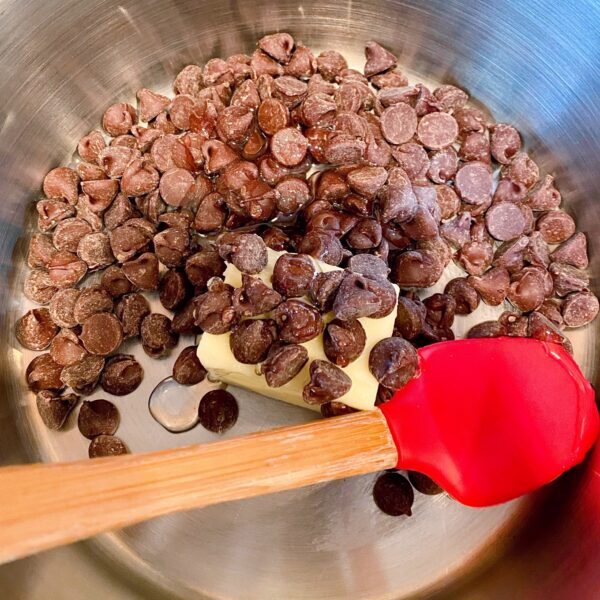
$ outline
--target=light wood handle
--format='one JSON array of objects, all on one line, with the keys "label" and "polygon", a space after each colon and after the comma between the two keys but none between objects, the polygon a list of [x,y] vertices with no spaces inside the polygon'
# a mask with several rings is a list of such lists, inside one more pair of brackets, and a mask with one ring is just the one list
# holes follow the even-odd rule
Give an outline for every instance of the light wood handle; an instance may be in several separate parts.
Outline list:
[{"label": "light wood handle", "polygon": [[225,441],[155,452],[74,462],[6,467],[0,470],[0,563],[172,512],[290,489],[394,467],[397,461],[397,452],[383,415],[377,410],[343,416],[298,426],[276,429]]}]

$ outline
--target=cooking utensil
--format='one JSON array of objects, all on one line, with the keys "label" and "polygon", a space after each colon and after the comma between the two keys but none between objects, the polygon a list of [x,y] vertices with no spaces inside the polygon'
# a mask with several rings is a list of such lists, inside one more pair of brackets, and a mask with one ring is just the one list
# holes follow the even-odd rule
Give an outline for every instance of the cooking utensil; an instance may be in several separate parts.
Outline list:
[{"label": "cooking utensil", "polygon": [[357,413],[304,425],[273,430],[218,443],[145,454],[106,458],[87,462],[4,468],[0,473],[0,559],[5,561],[171,512],[290,489],[389,468],[416,469],[432,477],[458,501],[473,506],[486,506],[507,501],[546,484],[582,460],[598,435],[599,421],[592,388],[563,346],[522,338],[466,339],[433,345],[419,351],[422,372],[378,411]]},{"label": "cooking utensil", "polygon": [[[320,1],[120,0],[87,3],[77,0],[3,1],[0,23],[0,264],[0,380],[3,392],[0,407],[0,463],[71,461],[85,457],[87,444],[70,420],[64,432],[49,431],[38,418],[34,399],[22,382],[27,361],[13,336],[14,321],[27,310],[22,293],[28,237],[36,223],[33,201],[39,197],[39,185],[48,169],[69,161],[80,137],[99,124],[104,109],[116,99],[135,103],[135,92],[141,85],[167,94],[178,71],[188,63],[204,64],[209,58],[254,50],[257,38],[274,31],[287,31],[317,52],[332,47],[344,53],[353,68],[362,69],[364,43],[373,38],[397,53],[412,82],[457,83],[488,109],[496,120],[516,125],[542,171],[556,174],[564,207],[589,236],[592,284],[598,294],[600,213],[596,200],[600,192],[600,63],[594,50],[600,43],[600,4],[594,0],[567,2],[472,0],[404,0]],[[0,567],[0,588],[7,597],[31,600],[66,597],[93,600],[205,600],[225,598],[249,600],[327,598],[333,600],[421,598],[590,598],[600,587],[600,522],[597,518],[600,489],[600,448],[598,444],[587,462],[538,494],[487,509],[470,509],[442,495],[432,498],[416,493],[412,517],[394,519],[378,511],[368,493],[374,483],[371,475],[170,515]],[[199,427],[176,436],[161,428],[145,408],[152,389],[169,373],[173,362],[147,360],[139,353],[147,375],[136,393],[117,402],[122,418],[118,434],[135,451],[151,451],[210,441],[216,436]],[[313,413],[235,389],[244,406],[236,427],[225,437],[309,421]],[[598,322],[580,331],[567,331],[579,366],[598,387]],[[484,305],[475,314],[454,319],[457,336],[479,321],[497,316]]]}]

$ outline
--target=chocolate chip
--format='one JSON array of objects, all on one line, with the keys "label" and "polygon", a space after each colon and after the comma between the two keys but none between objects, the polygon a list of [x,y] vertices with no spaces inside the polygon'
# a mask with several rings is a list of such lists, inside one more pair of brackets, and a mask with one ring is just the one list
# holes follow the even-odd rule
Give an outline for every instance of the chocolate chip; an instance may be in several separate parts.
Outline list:
[{"label": "chocolate chip", "polygon": [[556,244],[564,242],[570,238],[575,232],[576,228],[575,223],[571,216],[564,212],[559,210],[547,212],[537,219],[536,229],[541,233],[543,240],[549,244]]},{"label": "chocolate chip", "polygon": [[139,335],[142,320],[151,312],[150,306],[145,297],[138,293],[131,293],[122,297],[115,307],[115,313],[121,323],[123,330],[123,334],[125,338],[134,337]]},{"label": "chocolate chip", "polygon": [[80,409],[78,419],[78,428],[81,434],[91,440],[100,435],[111,435],[115,433],[118,427],[120,420],[119,412],[114,404],[106,400],[99,399],[91,401],[84,401]]},{"label": "chocolate chip", "polygon": [[437,293],[430,296],[423,301],[426,311],[426,323],[435,328],[444,329],[448,329],[453,325],[456,306],[455,299],[450,295]]},{"label": "chocolate chip", "polygon": [[[92,233],[92,228],[88,222],[79,218],[69,218],[62,221],[57,225],[53,232],[52,241],[56,249],[63,250],[73,253],[77,252],[80,241],[87,235]],[[33,265],[36,266],[48,266],[50,257],[56,252],[53,249],[41,265]]]},{"label": "chocolate chip", "polygon": [[85,181],[81,183],[82,192],[87,195],[90,209],[95,213],[99,214],[106,210],[111,205],[119,190],[119,184],[117,180],[110,179],[95,180]]},{"label": "chocolate chip", "polygon": [[52,318],[49,310],[44,308],[30,310],[17,321],[15,327],[15,335],[20,344],[24,347],[31,350],[42,350],[48,347],[58,332],[58,328]]},{"label": "chocolate chip", "polygon": [[117,103],[110,106],[105,112],[102,118],[102,126],[107,133],[113,136],[123,135],[128,133],[133,125],[137,122],[137,115],[135,109],[130,105],[126,103]]},{"label": "chocolate chip", "polygon": [[167,316],[157,313],[151,313],[145,317],[141,323],[140,331],[140,335],[144,351],[150,356],[154,358],[158,358],[167,355],[178,343],[179,335],[172,330],[172,325],[171,321]]},{"label": "chocolate chip", "polygon": [[446,266],[450,263],[453,257],[453,252],[448,243],[441,237],[439,236],[430,239],[417,242],[417,250],[424,250],[436,254],[443,265]]},{"label": "chocolate chip", "polygon": [[370,79],[371,84],[376,88],[397,87],[403,87],[408,85],[408,79],[398,68],[372,77]]},{"label": "chocolate chip", "polygon": [[337,318],[343,320],[355,319],[365,317],[380,318],[387,315],[393,310],[396,303],[396,294],[394,288],[387,280],[375,280],[353,273],[347,273],[339,287],[333,305],[333,311]]},{"label": "chocolate chip", "polygon": [[77,363],[84,359],[88,354],[85,349],[81,346],[80,341],[76,334],[71,329],[65,329],[56,336],[52,341],[50,348],[50,354],[55,362],[62,366],[69,366]]},{"label": "chocolate chip", "polygon": [[358,358],[364,350],[366,342],[366,334],[362,325],[358,320],[349,320],[343,321],[335,319],[327,324],[323,336],[323,343],[325,355],[331,362],[340,367],[345,367]]},{"label": "chocolate chip", "polygon": [[214,277],[220,277],[225,272],[225,263],[215,251],[206,249],[199,252],[189,257],[186,261],[184,269],[186,276],[192,285],[200,290],[205,289],[209,280]]},{"label": "chocolate chip", "polygon": [[55,199],[44,199],[36,202],[36,209],[38,213],[38,229],[43,232],[49,232],[59,223],[74,216],[76,211],[72,206],[61,200]]},{"label": "chocolate chip", "polygon": [[432,112],[422,117],[419,122],[417,129],[417,136],[420,142],[426,147],[430,149],[437,150],[448,147],[455,141],[458,136],[459,131],[457,122],[452,115],[441,112]]},{"label": "chocolate chip", "polygon": [[490,200],[492,192],[492,176],[490,167],[482,162],[470,162],[463,165],[456,174],[455,183],[456,190],[463,201],[469,204],[476,205],[483,205]]},{"label": "chocolate chip", "polygon": [[59,288],[73,287],[84,277],[87,271],[87,265],[83,260],[79,260],[76,255],[63,251],[58,251],[53,255],[48,268],[48,274],[51,284]]},{"label": "chocolate chip", "polygon": [[80,397],[75,394],[71,394],[58,395],[55,391],[43,390],[36,394],[36,406],[41,419],[45,426],[52,430],[59,430],[62,428],[70,414],[79,401]]},{"label": "chocolate chip", "polygon": [[509,164],[503,167],[502,176],[511,180],[522,183],[528,188],[532,188],[537,182],[539,178],[539,169],[536,163],[531,159],[527,153],[523,152],[517,152],[512,159]]},{"label": "chocolate chip", "polygon": [[263,319],[244,320],[233,328],[229,339],[232,352],[236,360],[244,364],[256,364],[263,361],[267,356],[269,349],[276,339],[277,333],[275,325],[272,321]]},{"label": "chocolate chip", "polygon": [[28,299],[39,304],[48,304],[57,292],[57,288],[46,270],[36,269],[29,272],[25,280],[23,287],[23,293]]},{"label": "chocolate chip", "polygon": [[381,242],[382,238],[382,229],[380,224],[374,219],[360,219],[357,223],[351,230],[346,237],[346,243],[352,248],[358,250],[368,250],[378,246]]},{"label": "chocolate chip", "polygon": [[287,33],[277,33],[264,36],[264,37],[259,40],[258,45],[261,50],[266,53],[274,59],[284,64],[290,61],[294,47],[294,39]]},{"label": "chocolate chip", "polygon": [[102,457],[123,455],[129,452],[127,447],[121,439],[112,435],[99,435],[91,441],[88,451],[88,455],[90,459]]},{"label": "chocolate chip", "polygon": [[564,325],[564,319],[561,313],[562,300],[551,298],[544,301],[537,311],[542,314],[555,325],[561,329]]},{"label": "chocolate chip", "polygon": [[431,153],[429,168],[427,172],[427,177],[437,184],[444,184],[454,179],[458,168],[458,157],[455,150],[451,147],[448,147]]},{"label": "chocolate chip", "polygon": [[463,245],[456,256],[456,260],[461,267],[471,275],[478,276],[482,275],[489,267],[493,260],[493,247],[489,242],[471,241]]},{"label": "chocolate chip", "polygon": [[402,296],[398,298],[397,314],[394,327],[394,335],[399,335],[408,340],[414,339],[422,330],[426,314],[426,310],[423,304],[418,301]]},{"label": "chocolate chip", "polygon": [[53,254],[57,251],[53,244],[53,240],[50,236],[39,233],[34,233],[30,239],[27,260],[27,264],[31,269],[42,268],[46,268],[49,264]]},{"label": "chocolate chip", "polygon": [[72,388],[76,393],[87,395],[92,393],[96,386],[105,363],[104,358],[100,356],[89,355],[76,364],[64,367],[60,376],[63,383]]},{"label": "chocolate chip", "polygon": [[266,383],[271,387],[281,387],[293,379],[302,369],[308,360],[308,352],[305,347],[298,344],[293,344],[287,345],[277,342],[271,346],[266,359],[261,366],[261,373],[265,375]]},{"label": "chocolate chip", "polygon": [[202,330],[196,326],[194,314],[196,303],[194,299],[191,299],[183,305],[183,307],[177,310],[174,315],[172,321],[172,327],[173,331],[181,335],[193,335],[202,333]]},{"label": "chocolate chip", "polygon": [[267,247],[277,251],[282,251],[291,250],[291,246],[292,246],[290,238],[284,231],[276,227],[268,227],[261,232],[261,236]]},{"label": "chocolate chip", "polygon": [[61,198],[73,205],[77,203],[79,178],[75,171],[67,167],[59,167],[50,171],[45,177],[43,183],[43,190],[45,195],[49,198]]},{"label": "chocolate chip", "polygon": [[179,266],[182,262],[185,256],[189,254],[190,238],[188,231],[178,227],[171,227],[153,237],[154,247],[156,256],[161,263],[169,268],[174,268]]},{"label": "chocolate chip", "polygon": [[364,68],[364,73],[366,77],[371,77],[380,73],[382,73],[397,65],[397,58],[390,52],[374,41],[366,42],[365,51],[366,62]]},{"label": "chocolate chip", "polygon": [[587,249],[587,239],[584,233],[578,232],[570,238],[559,245],[552,253],[550,257],[553,262],[557,262],[573,266],[582,269],[586,269],[589,263]]},{"label": "chocolate chip", "polygon": [[272,280],[273,289],[285,297],[299,297],[307,295],[312,282],[315,276],[315,268],[313,262],[310,257],[305,254],[283,254],[277,260],[274,266]]},{"label": "chocolate chip", "polygon": [[154,290],[158,288],[159,274],[159,266],[157,256],[149,252],[147,252],[140,255],[138,258],[129,260],[122,265],[123,272],[127,278],[133,285],[133,286],[142,290]]},{"label": "chocolate chip", "polygon": [[470,212],[462,212],[453,218],[443,223],[440,228],[440,233],[443,238],[456,247],[460,248],[470,241],[470,231],[472,222],[472,218]]},{"label": "chocolate chip", "polygon": [[205,394],[201,400],[198,409],[199,417],[199,421],[202,426],[213,433],[223,433],[235,425],[239,412],[238,404],[234,396],[230,393],[224,390],[214,390]]},{"label": "chocolate chip", "polygon": [[390,279],[401,287],[414,287],[416,288],[429,287],[436,283],[441,276],[444,268],[443,264],[437,255],[427,251],[407,251],[398,256],[391,266]]},{"label": "chocolate chip", "polygon": [[322,273],[318,273],[312,281],[310,287],[309,294],[312,301],[322,313],[329,312],[333,307],[333,303],[339,287],[345,276],[344,270],[335,270]]},{"label": "chocolate chip", "polygon": [[251,274],[256,274],[262,271],[266,266],[268,260],[267,249],[263,240],[257,234],[242,234],[236,236],[230,241],[220,241],[219,246],[219,253],[223,259],[227,260],[237,267],[241,272]]},{"label": "chocolate chip", "polygon": [[550,262],[549,250],[547,245],[539,232],[534,232],[529,235],[529,242],[523,254],[525,261],[534,266],[543,268],[547,268]]},{"label": "chocolate chip", "polygon": [[93,162],[97,160],[100,153],[106,146],[102,132],[96,129],[92,131],[80,139],[78,143],[77,150],[81,158],[86,161]]},{"label": "chocolate chip", "polygon": [[[408,142],[392,148],[392,154],[398,164],[411,182],[425,181],[427,177],[427,173],[430,166],[429,156],[421,144],[417,144],[413,142]],[[391,176],[393,169],[390,169]]]},{"label": "chocolate chip", "polygon": [[349,67],[344,57],[338,52],[334,50],[325,50],[317,56],[316,61],[318,73],[327,81],[334,81],[341,71]]},{"label": "chocolate chip", "polygon": [[518,131],[513,126],[506,124],[496,124],[491,128],[490,145],[492,154],[495,160],[503,164],[509,164],[513,158],[521,148],[522,142]]},{"label": "chocolate chip", "polygon": [[513,276],[507,295],[510,302],[520,310],[524,312],[529,312],[538,308],[544,300],[546,295],[545,290],[547,272],[543,269],[536,267],[527,267]]},{"label": "chocolate chip", "polygon": [[[138,217],[139,213],[135,209],[130,200],[122,194],[118,194],[111,205],[104,214],[104,225],[110,231],[126,223],[129,219]],[[148,219],[152,221],[156,215],[150,213],[150,208],[160,206],[150,200],[154,197],[161,203],[163,202],[157,194],[151,194],[141,198],[137,198],[135,203],[143,207],[142,212]],[[111,249],[112,247],[112,239],[111,241]]]},{"label": "chocolate chip", "polygon": [[63,389],[64,385],[61,379],[61,374],[64,368],[55,362],[49,354],[42,354],[35,357],[28,365],[25,376],[29,389],[35,392],[46,390],[59,391]]},{"label": "chocolate chip", "polygon": [[381,130],[384,137],[389,143],[398,145],[410,141],[417,130],[417,116],[414,109],[407,104],[399,103],[386,108],[381,115]]},{"label": "chocolate chip", "polygon": [[128,223],[132,220],[131,219],[124,224],[115,228],[109,233],[109,237],[112,251],[114,255],[119,262],[124,262],[132,258],[136,255],[144,251],[149,245],[152,238],[152,233]]},{"label": "chocolate chip", "polygon": [[378,279],[387,280],[390,270],[386,262],[377,256],[366,254],[358,254],[351,257],[348,262],[348,268],[351,272],[359,274],[372,279]]},{"label": "chocolate chip", "polygon": [[237,320],[237,316],[232,303],[233,288],[220,280],[216,280],[210,284],[208,291],[195,299],[194,314],[194,320],[196,325],[206,332],[213,334],[221,334],[230,330]]},{"label": "chocolate chip", "polygon": [[101,285],[108,293],[113,298],[119,298],[132,291],[132,285],[125,275],[121,268],[113,265],[110,265],[103,273],[101,279]]},{"label": "chocolate chip", "polygon": [[271,311],[275,308],[283,301],[283,297],[276,291],[267,286],[263,281],[257,278],[242,273],[242,287],[235,289],[232,298],[232,304],[235,311],[242,317],[251,317],[266,313]]},{"label": "chocolate chip", "polygon": [[520,312],[508,311],[504,311],[497,320],[504,327],[506,335],[514,337],[528,337],[528,316],[522,316]]},{"label": "chocolate chip", "polygon": [[486,304],[493,306],[497,306],[503,303],[510,288],[511,282],[509,272],[504,267],[495,267],[485,272],[480,276],[472,276],[468,277],[467,282],[481,297]]},{"label": "chocolate chip", "polygon": [[485,218],[488,231],[495,239],[502,241],[506,241],[515,239],[527,232],[529,223],[528,216],[524,208],[516,204],[509,202],[503,202],[492,205],[487,211]]},{"label": "chocolate chip", "polygon": [[506,331],[505,326],[497,321],[493,321],[484,321],[475,325],[468,330],[466,337],[469,338],[489,338],[500,337],[506,335]]},{"label": "chocolate chip", "polygon": [[443,492],[442,488],[426,475],[415,471],[408,471],[407,473],[409,481],[416,490],[423,494],[430,495],[436,495]]},{"label": "chocolate chip", "polygon": [[318,405],[335,400],[346,394],[350,389],[352,385],[352,381],[348,375],[338,367],[329,362],[321,360],[313,360],[310,365],[310,382],[304,387],[303,394],[303,398],[306,403],[314,405]]},{"label": "chocolate chip", "polygon": [[550,265],[549,270],[553,280],[556,294],[561,297],[565,296],[572,292],[584,291],[589,289],[589,276],[584,272],[570,265],[555,262]]},{"label": "chocolate chip", "polygon": [[456,314],[465,315],[471,314],[476,309],[479,304],[479,296],[476,291],[469,283],[468,278],[455,278],[448,282],[443,292],[451,296],[455,299],[456,306],[455,310]]},{"label": "chocolate chip", "polygon": [[120,396],[126,395],[131,393],[138,388],[142,381],[144,374],[143,368],[132,355],[118,354],[107,359],[105,366],[100,379],[100,384],[103,390],[113,395]]},{"label": "chocolate chip", "polygon": [[506,242],[500,245],[494,253],[493,265],[499,267],[505,267],[511,274],[519,271],[524,267],[525,252],[530,240],[525,236],[521,236],[515,240]]},{"label": "chocolate chip", "polygon": [[168,270],[162,277],[159,284],[159,299],[164,308],[168,310],[175,310],[184,302],[187,296],[187,286],[185,278],[181,272],[173,270]]},{"label": "chocolate chip", "polygon": [[401,224],[401,229],[410,238],[418,241],[422,241],[434,238],[438,236],[439,230],[438,221],[426,207],[419,205],[412,219]]},{"label": "chocolate chip", "polygon": [[308,141],[298,129],[289,127],[278,130],[271,139],[270,144],[271,152],[274,158],[281,164],[287,167],[292,167],[300,164],[305,158],[308,148]]},{"label": "chocolate chip", "polygon": [[412,515],[411,507],[414,501],[414,492],[408,480],[403,476],[396,472],[388,472],[379,476],[376,481],[373,488],[373,497],[376,504],[381,511],[390,516]]},{"label": "chocolate chip", "polygon": [[536,211],[552,210],[558,208],[561,202],[561,195],[555,186],[554,181],[554,177],[550,175],[546,175],[544,179],[531,193],[527,200],[532,210]]},{"label": "chocolate chip", "polygon": [[396,337],[382,339],[372,348],[369,358],[369,367],[370,371],[380,384],[390,389],[398,390],[419,374],[419,359],[414,347],[406,340]]},{"label": "chocolate chip", "polygon": [[572,354],[572,347],[571,343],[560,330],[560,329],[542,314],[536,311],[531,313],[529,316],[529,320],[528,333],[529,337],[542,341],[561,344]]},{"label": "chocolate chip", "polygon": [[596,296],[588,292],[572,293],[567,296],[562,306],[562,315],[566,326],[571,327],[581,327],[593,321],[599,313],[599,302]]},{"label": "chocolate chip", "polygon": [[106,290],[98,286],[91,286],[82,289],[74,305],[73,315],[76,323],[82,325],[86,319],[94,314],[104,312],[112,312],[113,308],[113,300]]},{"label": "chocolate chip", "polygon": [[293,299],[288,299],[281,303],[274,311],[273,317],[278,327],[279,335],[280,340],[289,343],[304,343],[316,337],[321,334],[324,328],[324,324],[320,314],[317,310],[308,304],[299,300]]},{"label": "chocolate chip", "polygon": [[87,351],[96,355],[105,356],[115,351],[121,344],[123,340],[123,329],[118,318],[111,314],[103,312],[94,314],[88,317],[83,323],[80,337]]},{"label": "chocolate chip", "polygon": [[344,250],[339,240],[333,233],[322,231],[310,231],[302,237],[298,247],[299,252],[309,255],[328,264],[335,266],[340,264],[344,255]]},{"label": "chocolate chip", "polygon": [[486,134],[482,132],[472,132],[467,134],[463,140],[459,152],[459,156],[464,162],[477,161],[487,163],[491,163],[490,147],[490,143]]},{"label": "chocolate chip", "polygon": [[493,196],[493,202],[494,204],[502,202],[510,202],[518,204],[524,202],[528,192],[527,188],[523,183],[506,179],[500,179]]},{"label": "chocolate chip", "polygon": [[179,383],[183,385],[196,385],[205,379],[207,372],[201,363],[197,355],[197,346],[188,346],[182,350],[174,364],[173,369],[173,378]]}]

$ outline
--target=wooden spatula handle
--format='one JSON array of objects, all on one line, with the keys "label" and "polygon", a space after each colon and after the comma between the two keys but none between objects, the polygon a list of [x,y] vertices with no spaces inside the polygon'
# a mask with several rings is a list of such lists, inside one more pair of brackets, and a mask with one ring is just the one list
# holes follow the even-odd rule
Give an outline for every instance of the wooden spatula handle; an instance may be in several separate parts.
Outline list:
[{"label": "wooden spatula handle", "polygon": [[289,489],[393,467],[397,461],[397,452],[383,415],[377,410],[318,421],[303,425],[262,432],[230,440],[163,451],[66,463],[42,464],[8,467],[0,470],[0,563],[172,512]]}]

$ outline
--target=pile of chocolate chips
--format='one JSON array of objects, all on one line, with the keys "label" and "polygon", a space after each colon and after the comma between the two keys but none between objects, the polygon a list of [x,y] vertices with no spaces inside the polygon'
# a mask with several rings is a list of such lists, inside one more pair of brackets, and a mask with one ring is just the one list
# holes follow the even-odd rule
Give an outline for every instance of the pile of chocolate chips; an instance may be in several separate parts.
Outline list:
[{"label": "pile of chocolate chips", "polygon": [[[585,234],[576,232],[574,220],[560,208],[561,196],[551,175],[541,176],[535,161],[523,150],[521,136],[510,124],[495,124],[484,112],[468,104],[468,93],[450,84],[431,90],[422,84],[410,85],[393,54],[374,42],[366,43],[363,73],[350,68],[341,53],[328,49],[317,56],[285,32],[262,37],[252,55],[239,54],[185,67],[175,79],[173,99],[144,88],[138,91],[138,108],[121,101],[109,107],[102,117],[102,128],[91,131],[78,144],[79,159],[70,166],[53,169],[43,181],[44,197],[36,203],[39,232],[32,236],[28,260],[31,270],[25,282],[25,296],[41,306],[26,313],[16,324],[17,339],[28,349],[44,352],[27,367],[27,383],[58,416],[51,423],[59,428],[81,394],[90,394],[99,383],[110,394],[133,392],[144,374],[133,357],[117,353],[124,338],[140,338],[145,353],[158,359],[171,351],[180,334],[198,334],[207,325],[206,308],[196,306],[211,278],[222,276],[225,264],[210,239],[240,228],[258,235],[272,249],[310,255],[330,264],[347,267],[353,256],[375,255],[386,263],[390,280],[402,288],[395,335],[418,346],[452,338],[453,316],[470,314],[480,303],[511,306],[498,320],[478,323],[468,336],[526,336],[568,344],[562,329],[586,325],[598,315],[598,300],[589,290],[588,261]],[[204,371],[188,348],[177,362],[176,380],[191,384],[202,379]],[[419,290],[436,284],[450,260],[467,273],[449,282],[444,291],[422,299]],[[156,292],[171,317],[151,313],[145,295]],[[273,382],[280,376],[275,354],[264,369]],[[102,270],[100,285],[85,285],[87,274]],[[389,388],[381,387],[380,401],[390,398]],[[315,301],[327,302],[326,284]],[[297,326],[287,324],[292,344]]]},{"label": "pile of chocolate chips", "polygon": [[[303,344],[323,334],[323,349],[328,360],[313,360],[309,366],[310,380],[303,390],[303,400],[309,404],[320,405],[324,417],[353,411],[336,400],[350,391],[353,380],[341,369],[360,357],[366,345],[366,334],[359,318],[382,318],[396,310],[396,291],[388,279],[389,268],[384,260],[371,254],[357,254],[349,258],[346,270],[335,270],[317,274],[313,261],[309,255],[301,253],[283,253],[276,259],[271,280],[272,288],[256,276],[267,267],[268,255],[266,243],[255,233],[228,232],[217,241],[218,254],[242,272],[242,286],[236,289],[217,278],[210,281],[208,291],[194,299],[196,323],[202,330],[211,334],[221,334],[231,331],[229,341],[234,358],[242,364],[259,364],[269,386],[280,387],[294,378],[309,360],[308,353]],[[379,341],[369,353],[369,369],[378,382],[391,393],[405,384],[418,373],[418,357],[415,349],[406,339],[391,337]],[[334,319],[325,325],[322,314],[331,312]],[[264,318],[248,318],[267,314]]]}]

